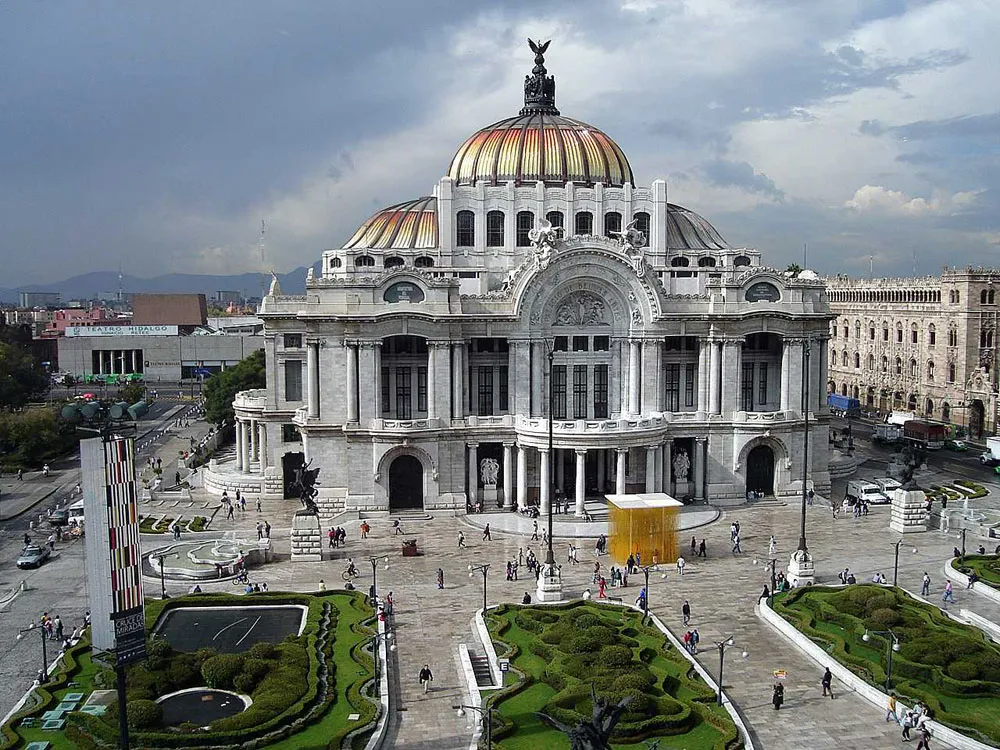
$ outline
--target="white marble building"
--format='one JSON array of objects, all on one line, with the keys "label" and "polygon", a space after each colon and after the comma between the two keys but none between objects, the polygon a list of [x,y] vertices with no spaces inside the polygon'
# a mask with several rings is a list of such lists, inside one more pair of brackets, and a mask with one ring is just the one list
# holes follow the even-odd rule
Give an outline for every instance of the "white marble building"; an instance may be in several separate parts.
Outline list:
[{"label": "white marble building", "polygon": [[[240,394],[235,401],[239,431],[237,461],[213,466],[207,484],[279,495],[303,458],[320,467],[321,506],[333,509],[465,508],[467,503],[548,506],[549,480],[582,511],[584,498],[609,492],[658,491],[725,504],[743,502],[748,488],[778,495],[801,494],[804,374],[808,374],[811,419],[810,482],[820,492],[829,486],[825,397],[830,314],[823,283],[810,273],[794,279],[761,265],[758,250],[730,246],[704,218],[669,201],[664,180],[636,188],[626,154],[608,136],[590,125],[561,116],[555,105],[555,85],[539,55],[525,85],[525,104],[519,115],[486,127],[463,143],[429,196],[388,207],[369,218],[341,248],[324,251],[320,275],[309,278],[305,296],[286,296],[274,287],[263,303],[269,388]],[[546,222],[565,229],[565,236],[547,245],[530,232]],[[547,449],[551,411],[554,455]]]}]

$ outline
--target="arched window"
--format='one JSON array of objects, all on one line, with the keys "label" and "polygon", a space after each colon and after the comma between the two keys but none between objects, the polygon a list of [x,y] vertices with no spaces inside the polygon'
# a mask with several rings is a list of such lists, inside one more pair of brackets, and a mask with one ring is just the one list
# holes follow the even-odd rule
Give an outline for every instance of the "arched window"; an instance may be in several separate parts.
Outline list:
[{"label": "arched window", "polygon": [[330,260],[330,268],[342,268],[342,261],[340,257],[335,257]]},{"label": "arched window", "polygon": [[932,347],[935,346],[936,340],[936,330],[934,324],[930,324],[928,327],[928,345]]},{"label": "arched window", "polygon": [[884,373],[888,373],[889,362],[887,357],[883,356],[881,359],[881,371]]},{"label": "arched window", "polygon": [[433,258],[428,256],[418,256],[414,261],[414,266],[418,268],[428,268],[433,267],[435,263]]},{"label": "arched window", "polygon": [[872,342],[876,339],[876,328],[873,322],[869,324],[869,337]]},{"label": "arched window", "polygon": [[942,404],[942,419],[947,422],[950,421],[950,412],[951,408],[947,401]]},{"label": "arched window", "polygon": [[895,362],[894,371],[896,375],[902,375],[903,365],[901,357],[896,357]]},{"label": "arched window", "polygon": [[933,381],[935,376],[935,364],[933,360],[929,360],[927,366],[927,381]]},{"label": "arched window", "polygon": [[739,267],[748,266],[751,264],[751,260],[748,256],[742,255],[734,257],[733,264],[734,267]]},{"label": "arched window", "polygon": [[535,221],[534,213],[529,211],[519,211],[516,215],[516,247],[527,247],[531,244],[529,236],[529,232],[534,229]]},{"label": "arched window", "polygon": [[593,216],[592,212],[582,211],[576,213],[575,217],[574,232],[575,235],[593,235]]},{"label": "arched window", "polygon": [[873,354],[869,354],[868,357],[867,369],[870,371],[875,371],[875,358]]},{"label": "arched window", "polygon": [[546,214],[546,220],[554,227],[565,228],[564,215],[561,211],[551,211]]},{"label": "arched window", "polygon": [[404,266],[405,262],[403,258],[398,256],[391,256],[384,259],[384,267],[387,269]]},{"label": "arched window", "polygon": [[845,340],[849,338],[849,326],[845,323],[842,328],[842,333]]},{"label": "arched window", "polygon": [[831,361],[835,367],[836,365],[838,360],[837,355],[837,350],[835,349],[831,349],[830,354],[830,363]]},{"label": "arched window", "polygon": [[861,324],[859,320],[856,320],[854,324],[854,333],[855,339],[861,340]]},{"label": "arched window", "polygon": [[986,304],[987,300],[987,292],[985,289],[981,291],[981,304]]},{"label": "arched window", "polygon": [[948,333],[948,347],[954,347],[958,345],[957,338],[957,330],[954,328],[949,328]]},{"label": "arched window", "polygon": [[903,343],[903,330],[902,323],[897,322],[896,327],[896,343]]},{"label": "arched window", "polygon": [[841,387],[841,395],[846,397],[848,392],[848,387],[846,383],[844,383]]},{"label": "arched window", "polygon": [[918,377],[918,364],[916,359],[911,359],[909,362],[909,377],[914,378]]},{"label": "arched window", "polygon": [[458,247],[474,247],[475,243],[475,217],[473,211],[469,210],[460,210],[456,216],[456,243]]},{"label": "arched window", "polygon": [[842,354],[842,360],[841,362],[843,367],[848,367],[849,363],[849,356],[847,351],[845,350]]},{"label": "arched window", "polygon": [[916,323],[911,324],[910,339],[910,344],[917,344],[919,339],[918,330]]},{"label": "arched window", "polygon": [[882,338],[883,342],[889,342],[889,326],[887,322],[883,322],[882,327]]},{"label": "arched window", "polygon": [[956,290],[954,294],[955,296],[955,303],[958,304],[960,303],[960,291]]},{"label": "arched window", "polygon": [[698,267],[716,267],[716,259],[712,257],[706,256],[698,259]]},{"label": "arched window", "polygon": [[609,237],[617,236],[612,233],[620,233],[622,230],[622,215],[618,212],[607,212],[604,216],[604,236]]},{"label": "arched window", "polygon": [[910,394],[908,398],[907,405],[908,410],[915,412],[917,408],[917,398],[916,394]]},{"label": "arched window", "polygon": [[354,261],[356,267],[375,267],[375,260],[372,256],[366,255],[362,255],[355,258],[355,263]]},{"label": "arched window", "polygon": [[831,324],[831,332],[832,338],[836,339],[838,336],[838,327],[836,323],[835,322]]},{"label": "arched window", "polygon": [[933,416],[934,412],[934,403],[932,399],[928,398],[925,401],[925,414],[929,416]]},{"label": "arched window", "polygon": [[643,232],[645,237],[644,246],[649,246],[650,242],[651,229],[650,222],[650,214],[644,211],[633,214],[633,219],[636,223],[636,229]]},{"label": "arched window", "polygon": [[948,382],[953,384],[956,380],[956,363],[949,363],[948,368]]},{"label": "arched window", "polygon": [[852,387],[852,397],[856,399],[860,399],[859,398],[860,391],[859,386],[856,385]]},{"label": "arched window", "polygon": [[671,260],[671,266],[676,267],[685,267],[689,266],[689,260],[684,257],[676,257]]},{"label": "arched window", "polygon": [[860,369],[860,353],[856,352],[854,354],[854,368],[856,369]]},{"label": "arched window", "polygon": [[498,210],[490,210],[486,216],[486,247],[502,247],[505,243],[505,217],[503,212]]}]

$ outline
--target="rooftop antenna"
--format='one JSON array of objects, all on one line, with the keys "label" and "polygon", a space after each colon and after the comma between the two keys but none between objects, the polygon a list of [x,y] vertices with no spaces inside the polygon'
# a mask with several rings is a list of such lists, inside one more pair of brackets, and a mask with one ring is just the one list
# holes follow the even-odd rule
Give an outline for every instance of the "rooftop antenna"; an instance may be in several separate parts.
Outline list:
[{"label": "rooftop antenna", "polygon": [[261,225],[258,243],[259,258],[261,278],[261,300],[267,295],[268,278],[267,270],[265,264],[265,244],[266,224],[264,219],[261,219]]},{"label": "rooftop antenna", "polygon": [[869,258],[870,265],[870,269],[869,274],[870,278],[873,278],[873,269],[874,255],[870,255]]},{"label": "rooftop antenna", "polygon": [[913,276],[916,277],[917,275],[917,267],[916,252],[915,247],[912,250],[912,256]]},{"label": "rooftop antenna", "polygon": [[119,305],[122,305],[124,301],[123,284],[123,280],[122,265],[120,261],[119,265],[118,278],[118,284],[117,301]]},{"label": "rooftop antenna", "polygon": [[803,243],[803,256],[802,267],[804,271],[807,267],[807,243]]}]

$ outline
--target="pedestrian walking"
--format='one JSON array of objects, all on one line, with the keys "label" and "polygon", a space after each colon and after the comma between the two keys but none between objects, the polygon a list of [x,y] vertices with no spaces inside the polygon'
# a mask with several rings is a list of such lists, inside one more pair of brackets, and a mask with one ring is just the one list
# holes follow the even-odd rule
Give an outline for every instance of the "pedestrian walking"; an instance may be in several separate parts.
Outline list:
[{"label": "pedestrian walking", "polygon": [[175,541],[180,540],[181,536],[181,532],[179,524],[175,522],[173,525],[173,538]]},{"label": "pedestrian walking", "polygon": [[697,553],[697,546],[696,537],[692,536],[690,545],[691,555],[696,557]]},{"label": "pedestrian walking", "polygon": [[262,511],[262,504],[260,499],[259,497],[256,501],[256,509],[257,513],[261,513]]},{"label": "pedestrian walking", "polygon": [[438,568],[436,573],[437,587],[440,591],[444,589],[444,573],[442,568]]},{"label": "pedestrian walking", "polygon": [[776,682],[773,687],[772,694],[772,702],[774,710],[779,710],[783,702],[783,694],[784,690],[782,684]]},{"label": "pedestrian walking", "polygon": [[23,476],[24,472],[22,468],[17,469],[17,477],[18,481],[23,481]]},{"label": "pedestrian walking", "polygon": [[487,541],[491,540],[490,525],[491,524],[487,523],[484,528],[483,533],[482,540]]},{"label": "pedestrian walking", "polygon": [[741,540],[738,532],[733,540],[733,545],[732,550],[733,554],[742,553],[741,546]]},{"label": "pedestrian walking", "polygon": [[532,541],[537,541],[539,537],[538,536],[538,524],[537,520],[533,520],[533,532],[531,538]]},{"label": "pedestrian walking", "polygon": [[179,471],[175,471],[175,485],[180,485],[181,481],[181,476]]},{"label": "pedestrian walking", "polygon": [[699,544],[698,553],[697,557],[703,557],[707,558],[707,553],[706,540],[703,538]]},{"label": "pedestrian walking", "polygon": [[913,711],[907,711],[901,723],[902,730],[901,735],[903,741],[911,741],[910,733],[910,729],[915,725],[916,721]]},{"label": "pedestrian walking", "polygon": [[256,528],[258,536],[258,540],[264,539],[263,538],[263,527],[262,523],[258,521],[256,525]]},{"label": "pedestrian walking", "polygon": [[335,547],[335,532],[333,527],[330,527],[327,534],[328,538],[328,547],[332,549]]},{"label": "pedestrian walking", "polygon": [[234,518],[234,508],[232,504],[227,505],[227,520],[233,520]]},{"label": "pedestrian walking", "polygon": [[419,677],[419,681],[423,688],[423,692],[426,694],[429,690],[430,683],[433,681],[433,676],[428,664],[425,664],[423,668],[420,670]]},{"label": "pedestrian walking", "polygon": [[465,548],[465,537],[464,532],[460,530],[458,536],[458,548]]},{"label": "pedestrian walking", "polygon": [[828,693],[832,700],[835,697],[832,689],[832,674],[830,668],[826,667],[821,680],[822,690],[822,695],[826,696]]},{"label": "pedestrian walking", "polygon": [[680,555],[677,559],[676,564],[677,571],[679,575],[684,575],[685,559]]},{"label": "pedestrian walking", "polygon": [[898,724],[899,720],[896,712],[897,710],[897,701],[894,693],[890,692],[887,705],[887,710],[885,718],[886,722],[892,721]]},{"label": "pedestrian walking", "polygon": [[691,616],[691,608],[688,600],[684,600],[682,607],[682,611],[683,625],[687,626],[689,624]]},{"label": "pedestrian walking", "polygon": [[53,619],[53,624],[56,638],[59,640],[63,640],[64,636],[64,627],[61,618],[56,614]]},{"label": "pedestrian walking", "polygon": [[698,644],[700,641],[700,636],[696,627],[691,631],[691,653],[695,656],[698,652]]},{"label": "pedestrian walking", "polygon": [[51,551],[54,551],[56,540],[55,532],[48,536],[47,543]]},{"label": "pedestrian walking", "polygon": [[925,725],[919,726],[920,738],[916,750],[931,750],[930,743],[931,734],[929,728]]},{"label": "pedestrian walking", "polygon": [[945,585],[945,589],[942,597],[942,601],[947,602],[955,603],[952,585],[951,581],[947,580]]},{"label": "pedestrian walking", "polygon": [[322,592],[327,590],[327,588],[324,579],[320,579],[319,581],[318,590]]},{"label": "pedestrian walking", "polygon": [[519,566],[524,564],[524,556],[523,547],[519,547],[518,556],[518,564]]},{"label": "pedestrian walking", "polygon": [[394,535],[402,535],[403,533],[400,523],[399,519],[394,519],[392,524],[394,531]]},{"label": "pedestrian walking", "polygon": [[264,525],[265,538],[270,539],[271,525],[266,521],[265,520]]},{"label": "pedestrian walking", "polygon": [[775,538],[772,533],[769,542],[769,557],[774,557],[776,550],[776,542]]},{"label": "pedestrian walking", "polygon": [[367,521],[363,521],[360,526],[361,538],[366,539],[370,530],[370,527]]},{"label": "pedestrian walking", "polygon": [[598,581],[599,593],[597,598],[606,598],[605,589],[606,591],[607,582],[604,577],[600,577]]},{"label": "pedestrian walking", "polygon": [[930,587],[931,581],[929,574],[925,571],[923,575],[922,582],[921,596],[928,596]]}]

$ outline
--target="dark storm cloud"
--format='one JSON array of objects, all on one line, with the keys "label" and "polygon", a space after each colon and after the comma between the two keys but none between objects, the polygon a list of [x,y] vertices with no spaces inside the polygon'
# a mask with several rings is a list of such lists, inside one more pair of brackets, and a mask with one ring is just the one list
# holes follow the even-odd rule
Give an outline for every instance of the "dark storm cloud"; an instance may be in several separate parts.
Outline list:
[{"label": "dark storm cloud", "polygon": [[779,200],[784,199],[784,194],[767,175],[755,171],[752,165],[744,161],[714,160],[701,165],[700,172],[711,185],[718,187],[733,187]]}]

